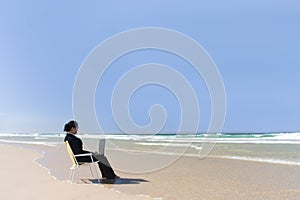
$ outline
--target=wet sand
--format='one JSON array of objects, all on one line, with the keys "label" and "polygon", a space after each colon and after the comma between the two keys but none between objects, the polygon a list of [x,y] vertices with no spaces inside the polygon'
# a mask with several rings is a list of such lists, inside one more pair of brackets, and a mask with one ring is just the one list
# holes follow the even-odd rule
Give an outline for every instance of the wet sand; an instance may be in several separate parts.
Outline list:
[{"label": "wet sand", "polygon": [[[128,186],[114,185],[113,188],[133,194],[141,191],[155,197],[162,197],[166,199],[225,199],[223,200],[244,199],[262,200],[269,199],[275,200],[292,199],[300,199],[300,167],[284,165],[245,161],[226,159],[207,158],[200,160],[195,157],[182,157],[172,165],[164,169],[154,173],[144,174],[140,176],[147,180],[151,183],[149,184],[142,184],[134,186],[126,185]],[[121,174],[124,176],[130,177],[130,174]]]}]

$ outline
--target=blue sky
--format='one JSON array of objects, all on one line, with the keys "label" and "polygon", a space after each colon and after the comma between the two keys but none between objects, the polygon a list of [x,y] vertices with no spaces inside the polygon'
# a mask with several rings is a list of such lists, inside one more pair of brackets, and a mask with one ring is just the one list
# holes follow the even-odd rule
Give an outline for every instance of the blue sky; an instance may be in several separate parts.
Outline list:
[{"label": "blue sky", "polygon": [[[63,124],[72,118],[72,95],[75,78],[81,64],[93,48],[110,36],[129,29],[145,27],[162,27],[179,31],[194,39],[205,48],[216,64],[222,76],[227,96],[227,110],[223,132],[300,131],[300,79],[300,62],[299,58],[300,46],[300,2],[295,0],[287,0],[239,1],[235,0],[223,1],[219,0],[207,1],[154,0],[150,1],[75,1],[71,0],[49,1],[26,0],[22,1],[0,1],[0,129],[0,133],[14,132],[61,132]],[[147,110],[152,103],[162,103],[169,113],[164,132],[171,132],[177,129],[179,109],[175,99],[168,91],[158,87],[150,86],[135,94],[130,104],[133,119],[139,124],[147,124]],[[209,122],[210,113],[209,96],[200,78],[195,77],[191,69],[180,67],[178,59],[162,53],[145,51],[124,60],[120,65],[127,64],[128,69],[144,62],[161,62],[173,65],[190,80],[193,86],[199,85],[197,96],[201,98],[201,124],[198,131],[205,131]],[[117,62],[106,74],[103,81],[99,83],[96,98],[97,115],[105,131],[110,132],[118,131],[109,108],[110,96],[114,81],[122,74]]]}]

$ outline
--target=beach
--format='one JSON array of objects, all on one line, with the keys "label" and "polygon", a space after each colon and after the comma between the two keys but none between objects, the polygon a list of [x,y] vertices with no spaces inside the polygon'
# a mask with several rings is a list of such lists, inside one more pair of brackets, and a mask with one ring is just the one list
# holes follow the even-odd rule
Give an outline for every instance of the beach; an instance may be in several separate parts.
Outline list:
[{"label": "beach", "polygon": [[27,148],[0,144],[1,158],[0,173],[1,181],[2,181],[0,189],[0,199],[36,200],[45,199],[43,200],[52,199],[68,199],[77,200],[88,199],[92,200],[101,199],[110,199],[114,200],[125,199],[146,199],[148,198],[138,197],[121,193],[108,189],[101,185],[85,184],[72,184],[66,181],[60,180],[56,180],[49,174],[47,169],[39,165],[35,160],[42,156],[42,153],[38,151],[34,151]]},{"label": "beach", "polygon": [[[73,183],[68,182],[69,169],[71,162],[67,155],[63,145],[48,146],[37,144],[0,143],[1,157],[2,163],[0,167],[0,172],[2,180],[0,195],[0,199],[104,199],[186,199],[190,200],[195,199],[223,199],[227,200],[238,199],[270,199],[274,200],[293,199],[300,199],[300,166],[241,160],[221,158],[207,157],[203,159],[193,156],[182,156],[173,163],[161,169],[152,172],[144,173],[127,173],[121,170],[115,170],[121,178],[112,183],[103,181],[100,183],[95,183],[88,172],[88,168],[80,168],[77,172]],[[120,157],[119,161],[128,162],[127,157]],[[112,161],[113,167],[117,164]]]}]

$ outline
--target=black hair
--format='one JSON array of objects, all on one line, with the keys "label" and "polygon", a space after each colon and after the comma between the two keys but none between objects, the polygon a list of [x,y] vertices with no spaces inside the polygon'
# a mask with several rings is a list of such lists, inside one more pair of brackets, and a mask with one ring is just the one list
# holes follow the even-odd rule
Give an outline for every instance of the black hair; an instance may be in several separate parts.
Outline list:
[{"label": "black hair", "polygon": [[72,120],[73,121],[69,121],[66,125],[65,123],[64,130],[65,132],[69,132],[72,128],[77,128],[78,127],[78,123],[76,121]]}]

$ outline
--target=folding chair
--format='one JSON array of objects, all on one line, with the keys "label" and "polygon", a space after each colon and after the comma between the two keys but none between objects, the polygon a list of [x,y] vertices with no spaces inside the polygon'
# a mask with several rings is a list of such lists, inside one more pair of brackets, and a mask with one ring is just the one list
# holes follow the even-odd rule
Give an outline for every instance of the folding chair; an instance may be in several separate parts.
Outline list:
[{"label": "folding chair", "polygon": [[[67,140],[65,143],[69,155],[71,159],[73,165],[70,168],[70,172],[69,179],[72,183],[74,178],[76,169],[77,169],[81,166],[86,166],[88,165],[90,169],[91,174],[93,178],[97,178],[98,180],[98,182],[100,182],[99,173],[97,169],[98,168],[97,164],[99,161],[93,159],[92,153],[78,154],[74,155],[74,154]],[[77,162],[76,157],[80,157],[82,156],[90,156],[92,162]],[[97,177],[94,177],[94,173],[92,171],[91,165],[95,166],[94,167],[94,169],[97,175]]]}]

